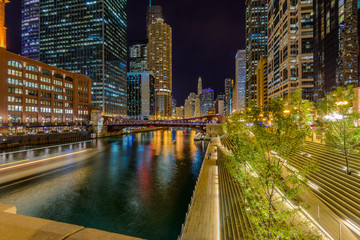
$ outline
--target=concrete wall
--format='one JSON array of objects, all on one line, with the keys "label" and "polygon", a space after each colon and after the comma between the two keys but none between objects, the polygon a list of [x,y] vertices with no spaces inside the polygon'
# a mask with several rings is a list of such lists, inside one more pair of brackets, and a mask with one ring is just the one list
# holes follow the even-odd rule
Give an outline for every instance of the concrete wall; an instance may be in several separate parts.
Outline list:
[{"label": "concrete wall", "polygon": [[209,138],[217,137],[223,135],[223,131],[222,126],[221,124],[207,124],[206,127],[206,137]]}]

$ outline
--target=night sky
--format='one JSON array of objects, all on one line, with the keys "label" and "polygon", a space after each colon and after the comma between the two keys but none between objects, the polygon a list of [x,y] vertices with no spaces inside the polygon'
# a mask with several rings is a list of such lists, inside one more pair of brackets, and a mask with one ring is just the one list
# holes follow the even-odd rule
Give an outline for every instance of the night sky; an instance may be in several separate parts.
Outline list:
[{"label": "night sky", "polygon": [[[153,0],[152,5],[162,5],[165,22],[172,26],[173,34],[173,95],[178,102],[178,106],[183,104],[185,99],[190,92],[196,92],[197,86],[197,79],[200,74],[203,78],[203,87],[209,87],[215,89],[215,93],[224,92],[224,78],[234,78],[235,74],[235,62],[234,58],[237,50],[245,48],[245,9],[244,0],[224,0],[220,1],[198,0],[185,0],[181,1],[169,0]],[[128,40],[146,39],[146,9],[148,5],[148,0],[128,0]],[[20,25],[21,21],[21,0],[13,0],[6,6],[6,25],[8,29],[8,50],[16,53],[20,53],[21,49]]]}]

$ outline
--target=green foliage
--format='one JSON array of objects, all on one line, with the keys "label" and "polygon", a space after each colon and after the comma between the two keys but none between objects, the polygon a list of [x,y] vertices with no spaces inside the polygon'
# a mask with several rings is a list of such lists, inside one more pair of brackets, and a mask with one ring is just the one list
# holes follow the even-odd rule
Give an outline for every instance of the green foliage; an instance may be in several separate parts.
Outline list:
[{"label": "green foliage", "polygon": [[353,111],[353,105],[357,100],[355,96],[353,86],[349,86],[347,87],[338,87],[337,89],[326,96],[317,107],[317,111],[322,122],[327,128],[325,142],[329,149],[340,153],[344,155],[346,166],[346,170],[347,174],[351,174],[349,163],[349,156],[360,152],[360,128],[355,127],[355,123],[360,117],[359,113]]},{"label": "green foliage", "polygon": [[[297,222],[295,227],[291,224],[299,211],[298,207],[292,208],[286,204],[286,198],[294,201],[298,199],[300,193],[307,187],[306,178],[311,171],[315,170],[315,166],[311,163],[301,169],[295,169],[287,164],[287,160],[293,159],[302,149],[306,138],[310,133],[312,104],[308,101],[301,98],[301,91],[297,91],[285,99],[279,98],[272,99],[268,107],[264,109],[249,108],[244,113],[233,115],[228,123],[224,124],[224,131],[236,145],[236,149],[230,159],[228,166],[230,171],[243,187],[246,200],[246,208],[256,236],[249,234],[246,239],[317,239],[318,237],[306,232],[306,222]],[[270,127],[265,126],[264,122],[272,123]],[[251,122],[253,126],[246,126]]]}]

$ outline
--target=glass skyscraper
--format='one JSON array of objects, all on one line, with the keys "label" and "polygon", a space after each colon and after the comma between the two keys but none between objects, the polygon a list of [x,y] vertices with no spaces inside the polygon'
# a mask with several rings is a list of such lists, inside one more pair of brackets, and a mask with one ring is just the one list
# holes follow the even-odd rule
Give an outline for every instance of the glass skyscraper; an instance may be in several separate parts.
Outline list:
[{"label": "glass skyscraper", "polygon": [[40,15],[40,10],[39,8],[40,4],[40,0],[22,0],[22,26],[21,30],[22,42],[22,50],[21,52],[23,56],[39,61],[40,59],[40,51],[39,53],[40,48],[39,43],[40,45],[40,25],[39,21]]},{"label": "glass skyscraper", "polygon": [[[22,19],[22,53],[26,56],[57,67],[76,73],[84,74],[92,79],[92,103],[94,108],[100,110],[107,115],[126,115],[127,89],[126,61],[127,55],[127,17],[126,8],[127,0],[82,0],[78,1],[66,0],[59,1],[51,0],[23,0]],[[38,37],[39,45],[35,44]],[[39,58],[36,57],[37,51]]]},{"label": "glass skyscraper", "polygon": [[201,95],[200,94],[201,110],[201,116],[205,116],[209,115],[209,111],[213,106],[214,108],[214,90],[209,88],[205,89],[203,89]]},{"label": "glass skyscraper", "polygon": [[238,50],[235,58],[236,62],[236,67],[235,69],[236,73],[236,77],[235,81],[236,83],[238,96],[237,97],[237,108],[234,110],[238,111],[245,110],[246,90],[246,50]]},{"label": "glass skyscraper", "polygon": [[360,0],[334,0],[330,1],[324,0],[314,0],[313,6],[314,10],[314,70],[315,90],[314,99],[318,101],[330,92],[334,90],[339,86],[350,85],[359,86],[359,37],[360,33],[359,29],[360,25],[359,11],[360,5]]},{"label": "glass skyscraper", "polygon": [[259,61],[261,56],[267,56],[267,31],[268,11],[268,7],[267,0],[245,0],[246,10],[246,72],[246,102],[247,106],[255,105],[257,97],[256,92],[256,73],[257,62]]}]

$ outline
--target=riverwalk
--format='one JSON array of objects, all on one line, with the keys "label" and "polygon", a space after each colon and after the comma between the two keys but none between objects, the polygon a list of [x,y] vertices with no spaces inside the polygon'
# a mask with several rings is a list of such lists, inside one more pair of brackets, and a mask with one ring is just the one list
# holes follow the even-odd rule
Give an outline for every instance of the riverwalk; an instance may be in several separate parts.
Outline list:
[{"label": "riverwalk", "polygon": [[220,239],[219,210],[219,193],[218,178],[217,155],[217,146],[220,142],[219,138],[214,138],[209,144],[200,174],[189,209],[184,227],[179,239],[184,240],[216,240]]}]

